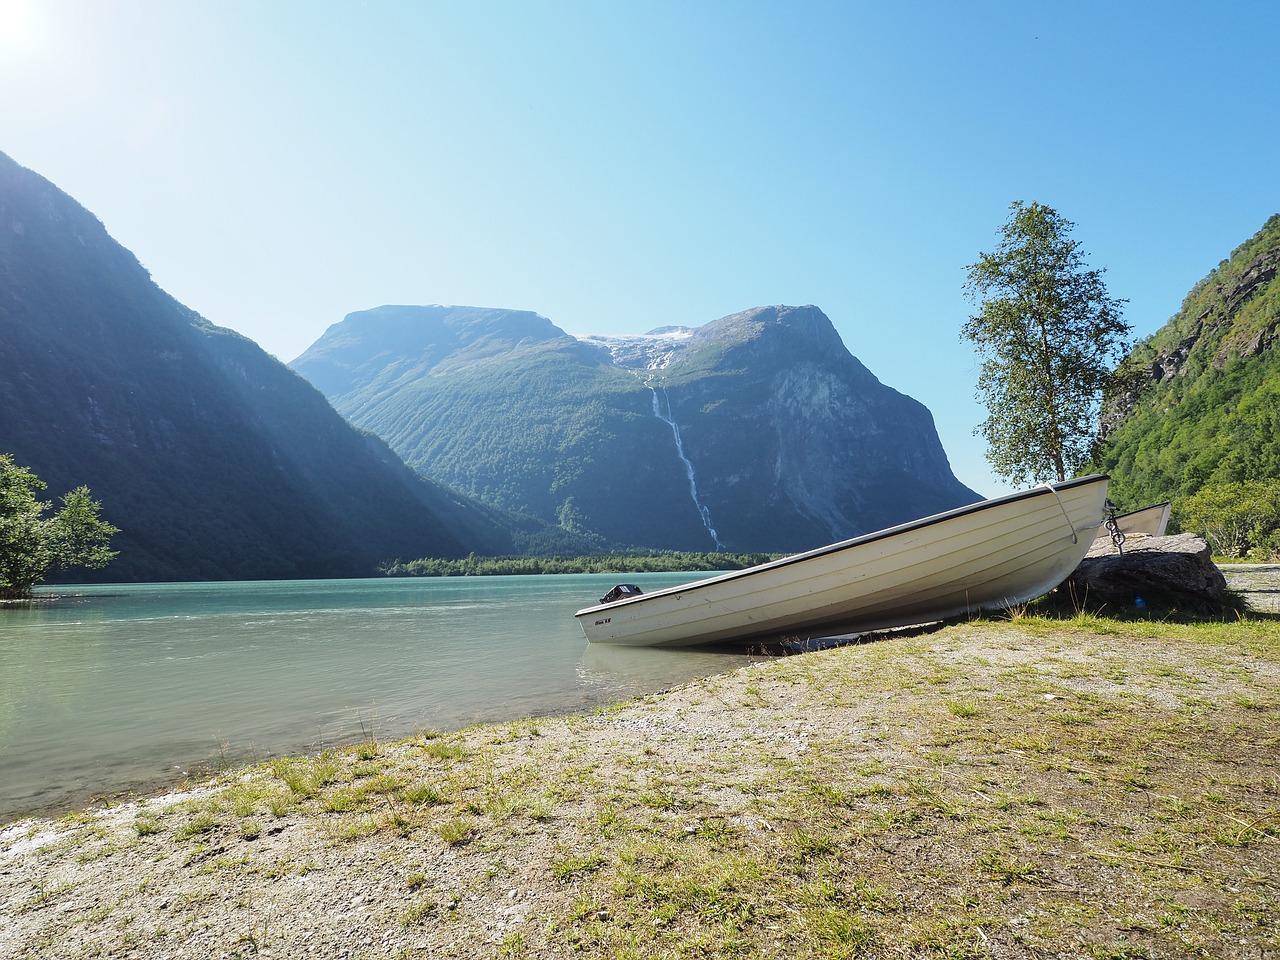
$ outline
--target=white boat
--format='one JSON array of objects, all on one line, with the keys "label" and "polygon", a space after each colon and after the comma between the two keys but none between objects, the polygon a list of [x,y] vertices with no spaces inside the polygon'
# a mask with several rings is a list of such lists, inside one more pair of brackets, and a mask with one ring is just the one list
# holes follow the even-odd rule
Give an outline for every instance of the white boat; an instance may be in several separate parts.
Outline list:
[{"label": "white boat", "polygon": [[1171,509],[1171,503],[1167,501],[1137,510],[1107,518],[1103,528],[1099,530],[1096,541],[1100,543],[1112,539],[1111,527],[1113,523],[1117,531],[1126,537],[1141,536],[1160,537],[1165,535]]},{"label": "white boat", "polygon": [[1108,477],[1095,475],[984,501],[743,570],[645,594],[633,593],[577,611],[576,617],[589,642],[649,646],[680,646],[772,636],[801,639],[912,625],[1024,603],[1055,588],[1079,565],[1104,519]]}]

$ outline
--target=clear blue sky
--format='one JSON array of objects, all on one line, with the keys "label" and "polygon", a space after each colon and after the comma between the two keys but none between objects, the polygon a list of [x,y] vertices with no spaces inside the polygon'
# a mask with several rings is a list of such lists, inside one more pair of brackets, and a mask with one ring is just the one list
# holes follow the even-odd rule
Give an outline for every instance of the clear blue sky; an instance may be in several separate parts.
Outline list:
[{"label": "clear blue sky", "polygon": [[387,303],[445,303],[534,309],[571,333],[637,333],[665,324],[698,325],[753,305],[814,303],[830,316],[848,347],[883,381],[929,406],[958,477],[985,495],[999,492],[973,430],[985,414],[973,397],[975,359],[957,332],[972,308],[961,295],[966,266],[992,246],[1012,200],[1042,201],[1075,222],[1079,239],[1141,337],[1162,326],[1194,283],[1280,209],[1279,4],[1272,2],[792,2],[256,0],[0,0],[0,149],[54,182],[96,214],[178,300],[290,361],[348,312]]}]

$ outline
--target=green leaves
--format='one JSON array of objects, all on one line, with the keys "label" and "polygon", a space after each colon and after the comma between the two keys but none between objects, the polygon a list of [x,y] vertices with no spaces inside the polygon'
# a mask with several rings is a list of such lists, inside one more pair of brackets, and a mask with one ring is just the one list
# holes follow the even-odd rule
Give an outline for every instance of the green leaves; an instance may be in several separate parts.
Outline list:
[{"label": "green leaves", "polygon": [[1220,484],[1203,487],[1195,494],[1177,504],[1177,511],[1183,530],[1199,533],[1207,539],[1217,556],[1240,557],[1253,553],[1261,560],[1272,560],[1280,556],[1280,479]]},{"label": "green leaves", "polygon": [[1075,225],[1043,204],[1015,202],[995,250],[969,266],[965,293],[981,310],[962,326],[962,336],[973,343],[980,359],[977,392],[990,414],[977,430],[988,442],[988,459],[999,475],[1021,486],[1030,481],[1064,480],[1089,461],[1095,450],[1097,413],[1113,367],[1128,347],[1124,340],[1130,329],[1120,316],[1124,301],[1109,297],[1099,271],[1088,269],[1080,245],[1068,236]]},{"label": "green leaves", "polygon": [[92,499],[87,486],[80,486],[62,498],[62,507],[54,518],[49,530],[54,562],[59,567],[85,567],[95,569],[105,567],[118,553],[109,549],[109,538],[120,530],[99,517],[101,503]]},{"label": "green leaves", "polygon": [[0,454],[0,599],[22,598],[30,595],[33,585],[41,580],[50,569],[80,566],[100,569],[117,555],[109,549],[110,537],[120,531],[99,517],[100,503],[92,499],[87,487],[79,487],[62,498],[62,508],[52,517],[43,516],[52,504],[38,500],[37,493],[47,486],[25,467],[16,466],[11,454]]},{"label": "green leaves", "polygon": [[51,561],[47,521],[40,516],[51,505],[38,501],[37,494],[47,486],[26,468],[16,466],[11,455],[0,453],[0,600],[29,595],[31,584],[43,576]]}]

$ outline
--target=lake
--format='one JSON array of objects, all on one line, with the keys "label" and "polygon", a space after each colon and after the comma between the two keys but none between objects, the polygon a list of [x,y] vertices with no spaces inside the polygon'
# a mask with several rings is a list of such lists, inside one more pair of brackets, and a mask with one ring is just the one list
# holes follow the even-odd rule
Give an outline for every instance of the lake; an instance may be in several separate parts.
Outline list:
[{"label": "lake", "polygon": [[34,603],[0,607],[0,822],[22,815],[70,809],[132,791],[150,792],[222,766],[279,755],[305,753],[371,738],[394,739],[425,730],[450,730],[473,723],[569,712],[654,691],[751,662],[742,652],[671,651],[588,646],[572,614],[595,601],[621,578],[651,590],[687,581],[699,574],[592,575],[68,586],[41,588]]}]

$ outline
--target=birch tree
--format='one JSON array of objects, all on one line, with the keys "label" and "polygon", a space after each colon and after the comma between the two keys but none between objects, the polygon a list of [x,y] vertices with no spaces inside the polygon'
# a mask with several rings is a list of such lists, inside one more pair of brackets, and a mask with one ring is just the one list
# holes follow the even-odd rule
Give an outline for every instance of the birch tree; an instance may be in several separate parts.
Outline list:
[{"label": "birch tree", "polygon": [[1109,297],[1099,269],[1090,269],[1079,243],[1069,236],[1075,225],[1046,205],[1013,203],[995,249],[967,268],[966,297],[980,309],[963,325],[962,336],[973,343],[980,361],[977,392],[989,415],[974,432],[986,438],[988,459],[997,474],[1015,485],[1066,479],[1092,458],[1097,448],[1098,411],[1116,364],[1129,348],[1126,338],[1131,328],[1122,319],[1123,300]]}]

